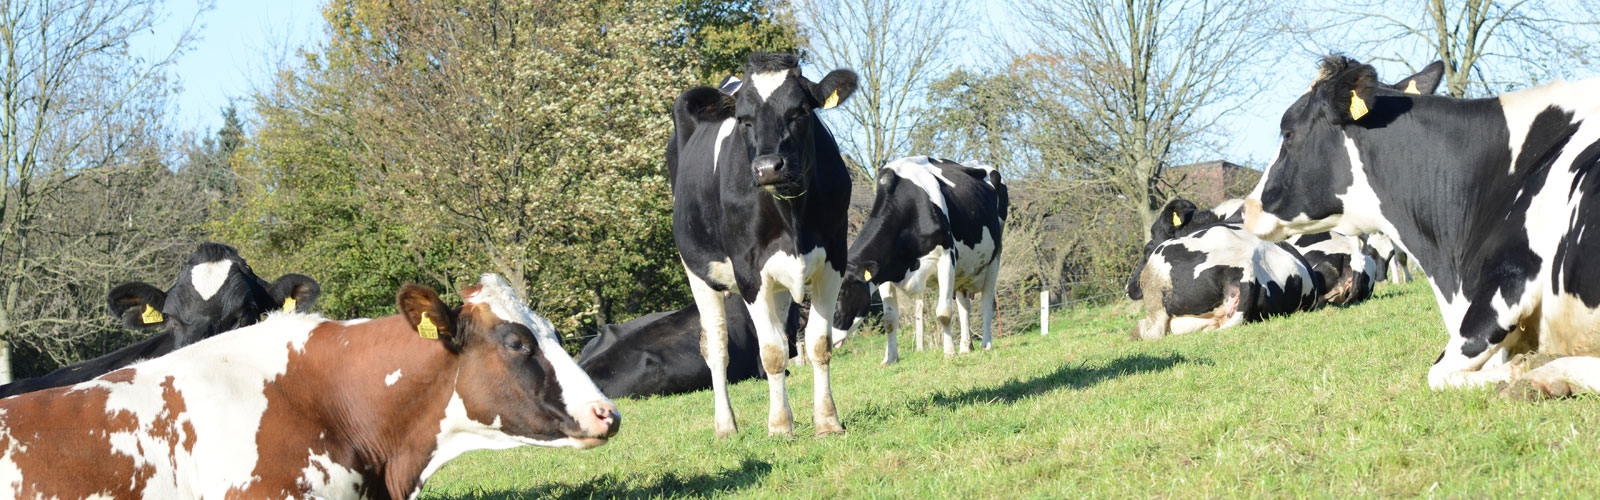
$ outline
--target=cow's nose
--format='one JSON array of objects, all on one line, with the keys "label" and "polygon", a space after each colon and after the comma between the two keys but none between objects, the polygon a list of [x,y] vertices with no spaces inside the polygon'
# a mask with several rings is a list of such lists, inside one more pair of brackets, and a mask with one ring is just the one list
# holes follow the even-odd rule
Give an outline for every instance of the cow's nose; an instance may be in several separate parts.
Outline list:
[{"label": "cow's nose", "polygon": [[595,419],[594,431],[601,435],[608,438],[614,436],[620,428],[621,424],[621,414],[614,405],[607,403],[596,404],[592,408],[592,412]]},{"label": "cow's nose", "polygon": [[776,183],[782,180],[783,175],[784,163],[782,157],[777,155],[765,155],[757,157],[753,160],[752,165],[756,179],[757,185],[768,185]]}]

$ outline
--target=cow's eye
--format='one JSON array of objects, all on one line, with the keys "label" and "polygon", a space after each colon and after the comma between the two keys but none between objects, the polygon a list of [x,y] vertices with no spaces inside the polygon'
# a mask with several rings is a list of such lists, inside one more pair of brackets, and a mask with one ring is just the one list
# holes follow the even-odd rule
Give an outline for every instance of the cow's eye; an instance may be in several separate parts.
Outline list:
[{"label": "cow's eye", "polygon": [[1287,130],[1281,131],[1281,137],[1284,142],[1288,142],[1292,136],[1291,131]]},{"label": "cow's eye", "polygon": [[516,352],[523,353],[529,352],[529,347],[522,339],[513,337],[509,339],[505,342],[505,347],[509,350]]}]

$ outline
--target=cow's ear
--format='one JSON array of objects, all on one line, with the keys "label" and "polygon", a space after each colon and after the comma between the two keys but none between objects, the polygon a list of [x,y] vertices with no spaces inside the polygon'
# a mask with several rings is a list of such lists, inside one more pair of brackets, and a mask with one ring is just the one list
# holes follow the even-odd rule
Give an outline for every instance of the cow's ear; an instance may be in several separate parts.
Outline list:
[{"label": "cow's ear", "polygon": [[822,109],[831,109],[846,101],[858,88],[858,77],[856,73],[847,69],[839,69],[830,73],[811,88],[812,95],[819,102]]},{"label": "cow's ear", "polygon": [[1353,123],[1370,113],[1371,109],[1375,105],[1374,96],[1378,83],[1375,69],[1370,65],[1356,63],[1340,69],[1330,77],[1328,97],[1336,124],[1341,125]]},{"label": "cow's ear", "polygon": [[693,117],[701,121],[718,122],[733,117],[734,111],[735,97],[715,88],[702,86],[689,89],[680,95],[674,106],[676,115]]},{"label": "cow's ear", "polygon": [[402,286],[397,295],[397,307],[413,329],[422,338],[441,341],[453,351],[459,351],[461,340],[457,334],[457,324],[455,314],[442,302],[437,294],[429,287],[409,283]]},{"label": "cow's ear", "polygon": [[162,312],[167,293],[154,286],[143,282],[129,282],[114,287],[107,295],[108,307],[112,316],[119,319],[125,327],[137,329],[158,328],[166,322]]},{"label": "cow's ear", "polygon": [[320,295],[320,283],[306,275],[291,273],[282,276],[272,283],[268,290],[282,311],[309,312]]},{"label": "cow's ear", "polygon": [[1444,71],[1444,65],[1442,61],[1435,61],[1425,67],[1421,71],[1390,86],[1391,88],[1411,94],[1430,95],[1434,93],[1442,80]]}]

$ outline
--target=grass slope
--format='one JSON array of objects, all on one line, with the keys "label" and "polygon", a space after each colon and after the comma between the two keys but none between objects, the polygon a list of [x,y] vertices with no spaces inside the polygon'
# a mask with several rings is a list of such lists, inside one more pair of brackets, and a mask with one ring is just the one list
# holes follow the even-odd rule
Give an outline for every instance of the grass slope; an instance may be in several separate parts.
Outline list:
[{"label": "grass slope", "polygon": [[1585,431],[1600,421],[1600,398],[1586,397],[1538,403],[1503,401],[1487,390],[1427,391],[1426,371],[1443,344],[1444,332],[1426,283],[1381,287],[1375,299],[1353,307],[1318,311],[1227,330],[1136,343],[1126,336],[1134,320],[1126,304],[1071,312],[1054,324],[1051,336],[1014,335],[996,339],[996,349],[947,361],[937,352],[904,352],[899,365],[879,367],[883,336],[856,337],[835,357],[835,397],[849,432],[831,438],[810,437],[810,369],[791,370],[790,392],[800,437],[788,440],[765,436],[766,383],[759,380],[737,384],[731,390],[742,433],[728,440],[712,438],[710,392],[618,402],[625,416],[623,431],[606,447],[586,452],[529,448],[468,454],[447,466],[428,483],[423,498],[634,498],[722,496],[760,498],[1247,497],[1585,497],[1600,489],[1600,445]]}]

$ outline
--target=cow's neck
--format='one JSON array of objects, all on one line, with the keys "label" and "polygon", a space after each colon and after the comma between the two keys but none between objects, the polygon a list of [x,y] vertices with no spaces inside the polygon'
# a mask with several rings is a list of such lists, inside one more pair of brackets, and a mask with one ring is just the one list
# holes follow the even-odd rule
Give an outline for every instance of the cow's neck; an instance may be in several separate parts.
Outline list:
[{"label": "cow's neck", "polygon": [[341,397],[317,397],[312,400],[327,402],[319,413],[329,416],[330,435],[337,433],[344,438],[329,441],[347,443],[353,448],[345,451],[360,461],[355,468],[363,471],[371,488],[386,487],[390,497],[403,498],[420,486],[423,471],[435,449],[442,419],[455,387],[456,372],[453,356],[438,341],[418,338],[402,315],[395,315],[348,327],[334,333],[338,342],[328,342],[332,362],[317,363],[325,373],[307,374],[341,382],[334,385]]},{"label": "cow's neck", "polygon": [[1505,224],[1502,216],[1525,184],[1527,172],[1509,173],[1510,155],[1503,113],[1495,100],[1459,100],[1429,97],[1411,100],[1415,107],[1380,129],[1352,129],[1347,133],[1356,145],[1368,184],[1378,199],[1381,215],[1399,244],[1416,258],[1443,297],[1455,295],[1463,285],[1459,269],[1497,253],[1496,242],[1481,240]]}]

